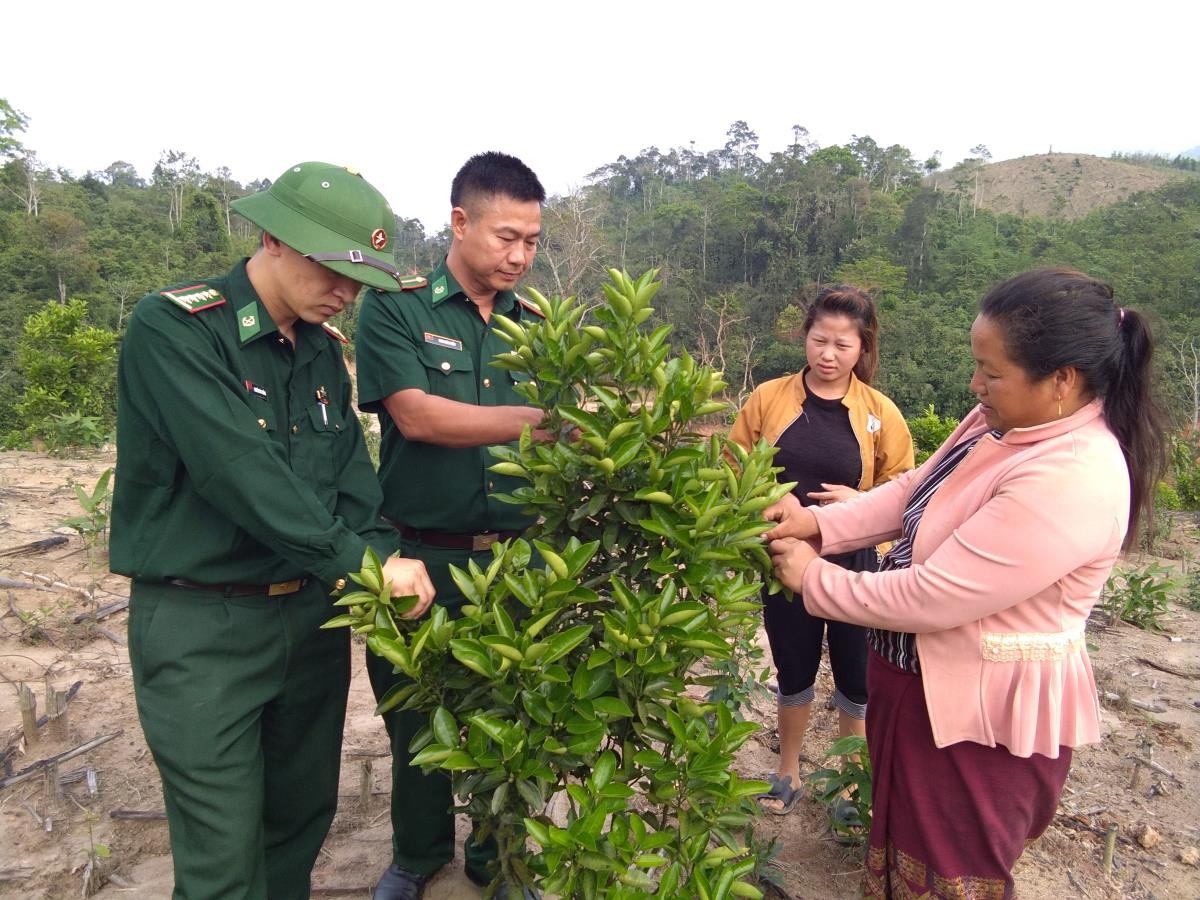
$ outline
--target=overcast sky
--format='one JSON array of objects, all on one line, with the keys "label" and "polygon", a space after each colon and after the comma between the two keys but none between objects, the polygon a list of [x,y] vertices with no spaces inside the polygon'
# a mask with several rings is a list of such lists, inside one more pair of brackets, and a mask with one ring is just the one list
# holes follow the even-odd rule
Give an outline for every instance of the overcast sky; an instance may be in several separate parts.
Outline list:
[{"label": "overcast sky", "polygon": [[0,95],[31,119],[23,141],[45,164],[81,174],[125,159],[146,178],[163,149],[182,149],[208,171],[227,165],[239,182],[275,177],[293,162],[315,159],[355,166],[388,196],[397,214],[418,218],[433,232],[447,221],[449,181],[468,155],[491,148],[516,154],[532,166],[552,195],[567,192],[596,168],[649,146],[719,148],[731,123],[742,118],[759,135],[761,155],[785,148],[797,123],[823,146],[870,134],[880,145],[903,144],[921,161],[938,149],[947,168],[983,142],[997,160],[1054,150],[1105,155],[1117,149],[1175,154],[1200,144],[1195,95],[1197,3],[1007,0],[1003,3],[758,0],[719,3],[610,0],[603,2],[328,2],[70,2],[9,4],[0,20],[6,36],[0,47]]}]

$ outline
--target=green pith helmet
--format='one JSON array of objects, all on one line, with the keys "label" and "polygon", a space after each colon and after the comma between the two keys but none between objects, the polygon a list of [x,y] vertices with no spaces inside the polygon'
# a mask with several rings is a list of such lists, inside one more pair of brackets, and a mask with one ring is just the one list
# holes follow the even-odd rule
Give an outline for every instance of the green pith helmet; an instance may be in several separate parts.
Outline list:
[{"label": "green pith helmet", "polygon": [[396,289],[400,275],[391,252],[394,217],[387,200],[355,170],[320,162],[302,162],[288,169],[266,190],[233,201],[230,208],[298,252],[349,278],[385,290]]}]

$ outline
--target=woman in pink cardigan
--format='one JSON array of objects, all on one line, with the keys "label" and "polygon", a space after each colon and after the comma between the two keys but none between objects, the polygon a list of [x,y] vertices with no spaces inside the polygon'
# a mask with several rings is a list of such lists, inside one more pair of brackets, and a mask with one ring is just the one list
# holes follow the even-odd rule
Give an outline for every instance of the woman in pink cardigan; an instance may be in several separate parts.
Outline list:
[{"label": "woman in pink cardigan", "polygon": [[[1011,869],[1027,841],[1043,832],[1054,816],[1074,747],[1099,740],[1096,688],[1085,647],[1084,624],[1122,548],[1131,544],[1165,462],[1160,412],[1150,393],[1152,344],[1146,321],[1136,312],[1115,306],[1110,287],[1076,271],[1043,268],[1016,276],[986,295],[970,334],[976,366],[971,386],[980,403],[927,463],[860,497],[830,506],[802,508],[787,498],[767,513],[780,523],[768,536],[780,581],[799,592],[812,615],[869,626],[867,735],[874,768],[873,817],[863,889],[866,896],[1011,897]],[[850,573],[819,558],[895,539],[879,573]]]}]

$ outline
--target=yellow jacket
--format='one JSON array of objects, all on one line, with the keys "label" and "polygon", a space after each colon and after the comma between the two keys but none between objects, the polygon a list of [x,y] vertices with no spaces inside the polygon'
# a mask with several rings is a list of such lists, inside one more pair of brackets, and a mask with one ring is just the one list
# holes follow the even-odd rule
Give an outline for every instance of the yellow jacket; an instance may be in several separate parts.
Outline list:
[{"label": "yellow jacket", "polygon": [[[914,448],[908,427],[898,408],[888,397],[857,379],[852,372],[850,386],[840,403],[848,409],[850,423],[860,448],[862,476],[857,490],[864,491],[890,480],[914,466]],[[763,383],[755,389],[739,413],[729,437],[747,450],[764,437],[772,446],[801,413],[806,396],[802,372]]]}]

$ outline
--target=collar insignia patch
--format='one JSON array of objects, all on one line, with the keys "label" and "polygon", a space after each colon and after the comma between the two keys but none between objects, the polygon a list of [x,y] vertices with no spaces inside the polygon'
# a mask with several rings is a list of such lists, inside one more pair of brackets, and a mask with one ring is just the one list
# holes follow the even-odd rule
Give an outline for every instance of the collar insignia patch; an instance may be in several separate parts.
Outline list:
[{"label": "collar insignia patch", "polygon": [[237,311],[239,334],[239,338],[243,343],[258,334],[262,330],[258,315],[258,307],[257,302],[253,301]]}]

